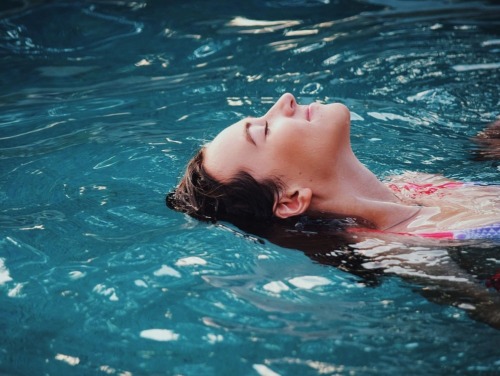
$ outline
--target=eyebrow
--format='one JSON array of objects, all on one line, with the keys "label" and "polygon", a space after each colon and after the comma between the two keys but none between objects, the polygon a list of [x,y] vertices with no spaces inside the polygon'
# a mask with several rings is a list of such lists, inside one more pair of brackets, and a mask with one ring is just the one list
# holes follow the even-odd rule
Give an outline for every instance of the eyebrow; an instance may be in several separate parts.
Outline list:
[{"label": "eyebrow", "polygon": [[255,141],[254,140],[251,136],[249,132],[249,128],[251,125],[251,123],[247,121],[244,126],[245,138],[246,138],[248,142],[253,143],[251,144],[256,145]]}]

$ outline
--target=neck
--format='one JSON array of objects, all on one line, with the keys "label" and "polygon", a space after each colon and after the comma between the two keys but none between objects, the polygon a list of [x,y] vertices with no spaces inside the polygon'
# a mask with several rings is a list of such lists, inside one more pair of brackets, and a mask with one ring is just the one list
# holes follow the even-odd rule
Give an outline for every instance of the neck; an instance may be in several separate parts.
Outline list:
[{"label": "neck", "polygon": [[403,204],[384,183],[383,183],[352,154],[342,161],[338,161],[333,169],[334,173],[328,178],[317,192],[316,199],[311,209],[317,212],[337,214],[365,219],[370,222],[378,229],[396,231],[406,228],[406,224],[418,215],[420,208]]}]

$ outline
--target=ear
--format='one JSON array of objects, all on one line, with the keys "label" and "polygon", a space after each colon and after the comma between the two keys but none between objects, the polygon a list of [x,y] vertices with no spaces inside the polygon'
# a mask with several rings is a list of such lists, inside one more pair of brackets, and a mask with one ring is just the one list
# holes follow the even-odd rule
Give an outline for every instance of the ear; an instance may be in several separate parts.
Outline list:
[{"label": "ear", "polygon": [[284,193],[279,199],[277,203],[275,208],[274,213],[277,217],[284,219],[290,217],[299,215],[305,212],[308,208],[311,202],[312,196],[312,190],[309,188],[300,188],[300,189]]}]

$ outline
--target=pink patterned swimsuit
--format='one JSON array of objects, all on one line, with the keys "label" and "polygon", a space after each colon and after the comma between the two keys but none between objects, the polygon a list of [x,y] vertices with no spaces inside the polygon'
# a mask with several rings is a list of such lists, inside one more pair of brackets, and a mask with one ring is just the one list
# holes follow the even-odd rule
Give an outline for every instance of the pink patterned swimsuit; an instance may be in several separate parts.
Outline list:
[{"label": "pink patterned swimsuit", "polygon": [[[403,235],[410,235],[428,238],[443,239],[455,239],[459,240],[478,239],[500,239],[500,222],[475,228],[460,230],[454,230],[434,232],[412,233],[396,233]],[[441,184],[437,185],[430,183],[421,184],[411,183],[406,183],[401,186],[394,184],[390,184],[388,187],[396,193],[402,193],[406,194],[411,198],[416,198],[423,195],[429,195],[437,193],[438,197],[445,194],[445,192],[439,192],[444,189],[457,188],[468,186],[478,185],[474,183],[450,182]]]}]

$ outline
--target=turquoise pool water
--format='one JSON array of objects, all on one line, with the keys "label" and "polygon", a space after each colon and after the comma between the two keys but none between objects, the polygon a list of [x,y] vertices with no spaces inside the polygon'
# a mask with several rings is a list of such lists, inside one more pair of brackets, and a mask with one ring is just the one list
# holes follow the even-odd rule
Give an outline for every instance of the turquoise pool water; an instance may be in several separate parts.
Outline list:
[{"label": "turquoise pool water", "polygon": [[[10,375],[414,375],[491,375],[500,373],[500,332],[470,313],[475,304],[466,295],[448,294],[430,278],[417,280],[389,274],[365,277],[303,251],[297,243],[284,247],[242,233],[231,226],[204,224],[164,208],[164,194],[175,185],[187,160],[202,143],[242,115],[263,113],[283,92],[291,92],[301,101],[344,101],[353,111],[352,143],[361,160],[381,176],[412,170],[442,174],[461,180],[500,184],[499,162],[474,160],[471,137],[499,115],[500,53],[500,8],[492,1],[315,0],[187,1],[5,1],[0,4],[0,374]],[[455,264],[462,273],[483,281],[500,267],[499,243],[477,242],[454,247],[443,246],[408,248],[408,254],[429,266]],[[317,251],[332,252],[340,250],[323,242]],[[500,315],[498,304],[484,314]]]}]

